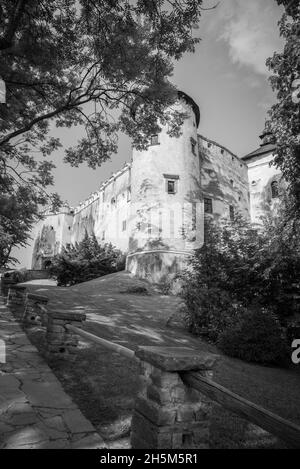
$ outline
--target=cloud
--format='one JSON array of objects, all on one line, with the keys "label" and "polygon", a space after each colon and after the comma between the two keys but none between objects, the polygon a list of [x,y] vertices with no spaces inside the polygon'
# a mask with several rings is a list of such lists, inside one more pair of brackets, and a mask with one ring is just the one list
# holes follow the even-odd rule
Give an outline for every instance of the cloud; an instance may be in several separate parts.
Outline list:
[{"label": "cloud", "polygon": [[232,62],[241,66],[245,66],[249,67],[258,74],[264,75],[268,75],[269,72],[265,64],[267,58],[273,55],[274,51],[278,51],[282,50],[283,42],[279,35],[278,21],[281,15],[282,9],[272,0],[225,0],[219,5],[217,22],[220,33],[219,38],[227,44],[229,48],[229,56]]}]

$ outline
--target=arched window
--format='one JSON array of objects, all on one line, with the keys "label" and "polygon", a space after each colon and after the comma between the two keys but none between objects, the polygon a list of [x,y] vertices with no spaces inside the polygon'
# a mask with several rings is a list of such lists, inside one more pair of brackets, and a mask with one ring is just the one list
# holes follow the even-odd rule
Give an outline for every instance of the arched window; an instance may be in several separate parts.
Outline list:
[{"label": "arched window", "polygon": [[271,183],[271,192],[272,198],[277,198],[278,196],[278,180],[277,182],[276,180]]}]

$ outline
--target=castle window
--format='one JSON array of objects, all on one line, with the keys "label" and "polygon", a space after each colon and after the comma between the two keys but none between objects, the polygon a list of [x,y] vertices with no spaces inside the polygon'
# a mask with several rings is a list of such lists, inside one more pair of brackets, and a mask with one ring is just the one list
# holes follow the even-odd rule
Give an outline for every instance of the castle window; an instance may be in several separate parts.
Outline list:
[{"label": "castle window", "polygon": [[208,198],[204,198],[204,211],[205,213],[209,213],[211,214],[213,213],[212,200],[213,199]]},{"label": "castle window", "polygon": [[234,182],[231,178],[230,182],[233,187]]},{"label": "castle window", "polygon": [[128,203],[131,199],[131,187],[128,187],[127,190],[127,201]]},{"label": "castle window", "polygon": [[102,231],[102,240],[106,239],[105,238],[105,231]]},{"label": "castle window", "polygon": [[152,135],[150,138],[150,145],[158,145],[159,143],[158,138],[158,134],[154,134],[156,135]]},{"label": "castle window", "polygon": [[177,185],[179,177],[178,175],[163,174],[163,175],[166,180],[166,192],[169,194],[175,194],[177,191]]},{"label": "castle window", "polygon": [[278,189],[278,182],[276,180],[271,183],[271,192],[272,198],[277,198],[279,194]]},{"label": "castle window", "polygon": [[122,223],[122,231],[126,231],[126,221],[125,219]]},{"label": "castle window", "polygon": [[114,205],[116,205],[116,198],[113,197],[111,200],[111,204]]},{"label": "castle window", "polygon": [[207,145],[209,149],[211,147],[211,143],[207,143],[209,144]]},{"label": "castle window", "polygon": [[191,143],[191,149],[193,154],[196,155],[196,141],[192,138],[190,139]]},{"label": "castle window", "polygon": [[174,194],[175,192],[175,181],[173,180],[168,180],[167,183],[167,192],[170,194]]},{"label": "castle window", "polygon": [[231,204],[229,207],[230,220],[233,221],[234,221],[234,214],[235,216],[234,212],[234,208]]},{"label": "castle window", "polygon": [[221,149],[221,154],[224,154],[224,149]]}]

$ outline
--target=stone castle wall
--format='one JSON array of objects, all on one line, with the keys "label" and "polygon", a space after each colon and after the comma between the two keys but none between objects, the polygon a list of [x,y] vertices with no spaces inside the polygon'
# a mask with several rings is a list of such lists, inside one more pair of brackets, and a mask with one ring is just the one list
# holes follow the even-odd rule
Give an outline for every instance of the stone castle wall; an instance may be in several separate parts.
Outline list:
[{"label": "stone castle wall", "polygon": [[230,151],[217,143],[198,134],[199,153],[200,159],[200,174],[201,188],[203,192],[203,197],[212,200],[212,215],[217,218],[224,216],[230,217],[230,206],[232,206],[235,213],[240,212],[246,220],[250,218],[248,174],[248,169],[246,163],[244,162]]},{"label": "stone castle wall", "polygon": [[212,216],[216,217],[232,215],[232,211],[241,213],[249,219],[249,201],[247,165],[228,150],[220,145],[196,133],[200,117],[199,107],[186,95],[182,92],[177,104],[178,110],[186,113],[187,117],[183,123],[181,135],[177,138],[168,136],[167,128],[162,128],[157,137],[145,151],[133,151],[131,163],[126,165],[101,185],[98,191],[91,194],[89,198],[73,209],[66,204],[58,214],[46,213],[44,219],[36,228],[32,268],[45,268],[53,256],[61,251],[62,246],[79,242],[86,232],[95,234],[101,244],[110,242],[127,254],[127,269],[137,276],[157,282],[169,274],[174,274],[183,268],[193,250],[202,246],[204,239],[204,224],[207,199],[211,205]]},{"label": "stone castle wall", "polygon": [[250,203],[251,219],[253,223],[261,224],[261,218],[268,209],[273,209],[274,204],[276,204],[276,199],[272,198],[271,185],[273,181],[279,181],[283,184],[280,171],[274,166],[269,164],[274,158],[272,153],[267,153],[250,159],[247,163],[248,169],[249,188],[250,194]]}]

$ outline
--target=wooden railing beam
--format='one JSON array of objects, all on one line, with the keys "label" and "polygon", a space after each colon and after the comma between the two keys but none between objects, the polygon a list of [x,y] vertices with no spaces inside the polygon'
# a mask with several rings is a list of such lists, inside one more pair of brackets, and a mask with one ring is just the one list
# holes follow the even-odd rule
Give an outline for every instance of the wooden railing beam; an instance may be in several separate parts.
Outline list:
[{"label": "wooden railing beam", "polygon": [[205,378],[196,372],[185,372],[180,374],[184,383],[195,389],[235,414],[259,426],[287,443],[291,448],[300,448],[300,428],[299,426],[276,415],[260,406],[253,403],[230,391],[224,387],[213,381]]}]

